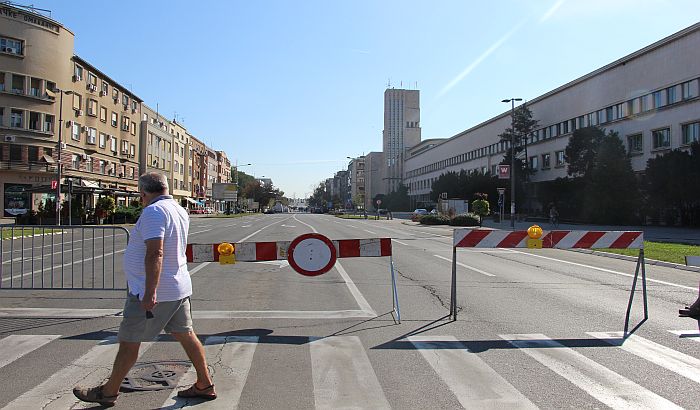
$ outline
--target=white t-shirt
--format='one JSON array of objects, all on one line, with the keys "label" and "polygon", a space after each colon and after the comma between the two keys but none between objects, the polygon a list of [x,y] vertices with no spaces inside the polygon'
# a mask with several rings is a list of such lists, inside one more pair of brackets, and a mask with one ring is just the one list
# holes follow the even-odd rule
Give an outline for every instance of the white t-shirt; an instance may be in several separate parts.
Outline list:
[{"label": "white t-shirt", "polygon": [[192,286],[190,277],[187,267],[186,250],[189,225],[189,217],[185,210],[170,196],[160,196],[143,209],[142,213],[131,232],[128,244],[124,256],[124,268],[130,293],[142,299],[145,293],[145,273],[146,239],[163,238],[163,259],[159,285],[156,292],[157,301],[162,302],[180,300],[192,294]]}]

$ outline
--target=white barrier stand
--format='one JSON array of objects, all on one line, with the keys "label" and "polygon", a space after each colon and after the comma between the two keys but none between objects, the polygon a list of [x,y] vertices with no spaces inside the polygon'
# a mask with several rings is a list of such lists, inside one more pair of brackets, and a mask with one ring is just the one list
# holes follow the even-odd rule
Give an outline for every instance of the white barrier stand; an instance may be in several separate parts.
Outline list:
[{"label": "white barrier stand", "polygon": [[[450,307],[450,316],[451,320],[457,320],[457,248],[517,248],[544,249],[548,248],[561,249],[593,249],[597,248],[620,249],[640,249],[625,317],[624,338],[640,327],[648,318],[648,308],[644,256],[643,233],[639,231],[572,231],[566,230],[544,231],[537,226],[535,231],[532,226],[529,231],[514,231],[475,229],[455,229],[453,236],[453,250]],[[630,315],[638,278],[641,270],[644,318],[640,321],[632,331],[628,333]]]}]

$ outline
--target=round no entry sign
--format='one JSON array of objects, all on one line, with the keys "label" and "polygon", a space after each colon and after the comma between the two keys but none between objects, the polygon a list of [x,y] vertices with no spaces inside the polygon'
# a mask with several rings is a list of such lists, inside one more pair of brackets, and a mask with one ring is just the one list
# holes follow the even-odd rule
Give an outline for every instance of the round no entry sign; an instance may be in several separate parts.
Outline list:
[{"label": "round no entry sign", "polygon": [[302,235],[293,240],[289,245],[287,258],[290,265],[296,272],[306,276],[317,276],[327,272],[333,267],[336,261],[336,250],[332,241],[323,235],[316,233],[311,233]]}]

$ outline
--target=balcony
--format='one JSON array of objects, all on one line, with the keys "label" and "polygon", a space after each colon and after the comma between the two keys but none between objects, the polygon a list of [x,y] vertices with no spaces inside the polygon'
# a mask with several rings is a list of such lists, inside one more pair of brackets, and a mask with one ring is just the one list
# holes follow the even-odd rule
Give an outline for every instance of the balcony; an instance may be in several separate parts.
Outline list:
[{"label": "balcony", "polygon": [[7,161],[0,161],[0,170],[26,171],[39,172],[43,172],[56,173],[56,164],[49,164],[45,162],[36,162],[34,161],[28,162],[12,160]]}]

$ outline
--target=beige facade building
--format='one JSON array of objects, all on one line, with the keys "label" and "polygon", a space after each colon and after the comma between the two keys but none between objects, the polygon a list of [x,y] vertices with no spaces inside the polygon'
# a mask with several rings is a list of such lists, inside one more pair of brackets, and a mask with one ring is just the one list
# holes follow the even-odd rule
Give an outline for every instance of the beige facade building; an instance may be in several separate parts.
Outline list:
[{"label": "beige facade building", "polygon": [[396,191],[404,178],[404,172],[403,168],[406,151],[419,143],[421,139],[420,116],[420,99],[418,90],[411,90],[390,88],[384,91],[384,116],[383,149],[385,164],[384,177],[386,182],[385,187],[387,194]]},{"label": "beige facade building", "polygon": [[[689,145],[700,138],[700,23],[670,36],[527,102],[535,120],[539,120],[539,128],[527,138],[528,163],[534,174],[530,179],[535,185],[534,195],[537,196],[537,183],[566,176],[565,149],[573,132],[578,128],[596,126],[618,132],[628,150],[633,169],[638,172],[644,171],[648,159],[678,149],[688,149]],[[498,136],[511,124],[510,110],[503,113],[424,150],[417,150],[405,160],[404,169],[410,195],[415,202],[429,201],[431,183],[445,172],[463,170],[496,173],[496,167],[503,158],[509,143],[500,141]]]},{"label": "beige facade building", "polygon": [[176,121],[172,121],[170,131],[173,141],[173,158],[172,187],[171,192],[175,199],[179,199],[182,205],[185,206],[194,202],[191,198],[191,179],[189,173],[189,157],[190,143],[186,128],[181,124]]},{"label": "beige facade building", "polygon": [[206,201],[207,171],[206,165],[207,151],[206,145],[189,133],[185,135],[189,138],[191,144],[190,157],[190,161],[192,181],[192,197],[194,198],[203,204]]},{"label": "beige facade building", "polygon": [[367,209],[365,206],[366,205],[365,194],[365,156],[361,156],[356,158],[351,159],[348,165],[348,171],[351,201],[355,207]]}]

